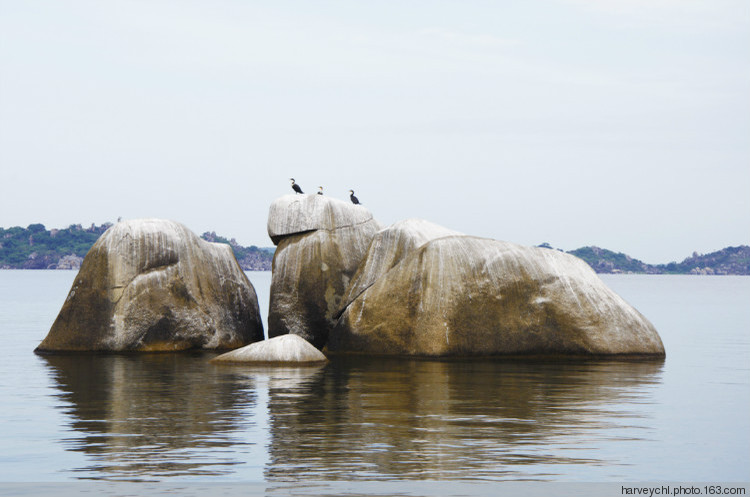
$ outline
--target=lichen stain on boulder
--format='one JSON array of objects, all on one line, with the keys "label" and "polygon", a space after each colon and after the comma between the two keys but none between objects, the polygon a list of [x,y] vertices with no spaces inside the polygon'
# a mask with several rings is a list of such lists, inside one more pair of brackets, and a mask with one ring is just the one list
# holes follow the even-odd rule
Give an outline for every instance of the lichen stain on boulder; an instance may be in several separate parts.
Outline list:
[{"label": "lichen stain on boulder", "polygon": [[40,353],[86,351],[114,352],[135,351],[170,351],[196,348],[209,349],[230,349],[263,339],[263,330],[255,291],[227,245],[205,242],[181,224],[171,221],[155,219],[144,219],[118,223],[105,232],[89,251],[64,304],[48,335],[35,350]]}]

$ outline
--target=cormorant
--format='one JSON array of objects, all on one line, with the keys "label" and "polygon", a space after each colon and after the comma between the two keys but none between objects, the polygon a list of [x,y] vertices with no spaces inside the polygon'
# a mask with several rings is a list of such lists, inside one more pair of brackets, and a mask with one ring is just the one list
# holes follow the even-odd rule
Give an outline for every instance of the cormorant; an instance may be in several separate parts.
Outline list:
[{"label": "cormorant", "polygon": [[355,195],[354,197],[354,192],[353,190],[349,190],[350,196],[350,198],[353,204],[359,205],[360,203],[357,197]]},{"label": "cormorant", "polygon": [[291,186],[294,191],[298,194],[300,194],[304,193],[300,187],[300,186],[296,184],[294,178],[290,178],[291,182]]},{"label": "cormorant", "polygon": [[316,193],[319,195],[323,195],[323,187],[321,186],[319,186],[319,191]]}]

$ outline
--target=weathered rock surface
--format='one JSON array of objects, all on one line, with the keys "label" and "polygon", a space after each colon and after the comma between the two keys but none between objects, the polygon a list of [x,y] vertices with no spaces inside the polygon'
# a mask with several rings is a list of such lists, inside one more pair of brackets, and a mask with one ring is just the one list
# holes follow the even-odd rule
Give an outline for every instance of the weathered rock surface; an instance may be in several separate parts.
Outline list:
[{"label": "weathered rock surface", "polygon": [[274,256],[268,322],[270,338],[290,333],[299,335],[317,347],[322,348],[326,343],[329,332],[335,324],[337,315],[350,280],[362,260],[373,237],[381,227],[366,208],[320,195],[287,195],[274,201],[269,211],[268,228],[269,235],[277,246]]},{"label": "weathered rock surface", "polygon": [[250,344],[246,346],[215,357],[211,362],[248,363],[294,363],[301,364],[326,362],[328,358],[315,347],[300,336],[289,334]]},{"label": "weathered rock surface", "polygon": [[276,245],[286,236],[320,230],[334,230],[343,227],[352,227],[373,222],[373,216],[366,208],[325,196],[305,194],[301,195],[285,195],[275,200],[270,207],[267,228],[269,236]]},{"label": "weathered rock surface", "polygon": [[[664,347],[655,329],[649,321],[606,286],[586,263],[575,257],[553,250],[520,246],[511,243],[466,236],[454,236],[435,239],[410,252],[397,264],[358,295],[345,309],[327,344],[330,351],[373,354],[442,356],[527,354],[636,355],[664,355]],[[369,257],[380,257],[370,252]]]},{"label": "weathered rock surface", "polygon": [[252,285],[240,268],[228,245],[205,242],[179,223],[154,218],[118,223],[105,232],[86,255],[69,295],[47,336],[37,348],[36,352],[81,351],[166,351],[196,348],[211,349],[227,349],[239,347],[264,338],[256,294]]},{"label": "weathered rock surface", "polygon": [[364,259],[351,281],[344,298],[341,311],[366,289],[409,254],[428,241],[448,236],[456,236],[461,234],[425,220],[413,218],[398,222],[376,233],[371,243]]}]

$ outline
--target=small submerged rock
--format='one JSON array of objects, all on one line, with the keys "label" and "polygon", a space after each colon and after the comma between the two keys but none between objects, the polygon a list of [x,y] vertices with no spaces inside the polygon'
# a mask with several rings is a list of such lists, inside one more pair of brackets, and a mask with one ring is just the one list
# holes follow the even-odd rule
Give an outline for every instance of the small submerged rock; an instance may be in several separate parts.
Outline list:
[{"label": "small submerged rock", "polygon": [[274,363],[287,364],[294,363],[298,364],[321,363],[328,361],[326,356],[315,347],[300,336],[292,334],[288,334],[252,344],[226,353],[216,357],[210,362],[249,363]]}]

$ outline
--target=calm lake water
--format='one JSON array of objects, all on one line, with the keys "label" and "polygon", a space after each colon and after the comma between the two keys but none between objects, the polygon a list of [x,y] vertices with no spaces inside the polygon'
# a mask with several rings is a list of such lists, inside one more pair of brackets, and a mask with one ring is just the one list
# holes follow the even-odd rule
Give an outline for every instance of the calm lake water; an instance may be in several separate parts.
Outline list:
[{"label": "calm lake water", "polygon": [[[103,356],[37,356],[32,352],[50,328],[76,275],[70,271],[0,271],[0,326],[5,352],[0,368],[0,482],[70,482],[83,480],[187,482],[440,481],[459,483],[529,480],[564,482],[718,481],[748,482],[750,474],[750,277],[728,277],[612,275],[602,279],[654,323],[666,345],[667,360],[631,362],[613,361],[569,361],[558,362],[490,360],[456,361],[368,359],[337,359],[320,368],[266,368],[210,365],[206,353]],[[250,273],[265,314],[271,273]]]}]

